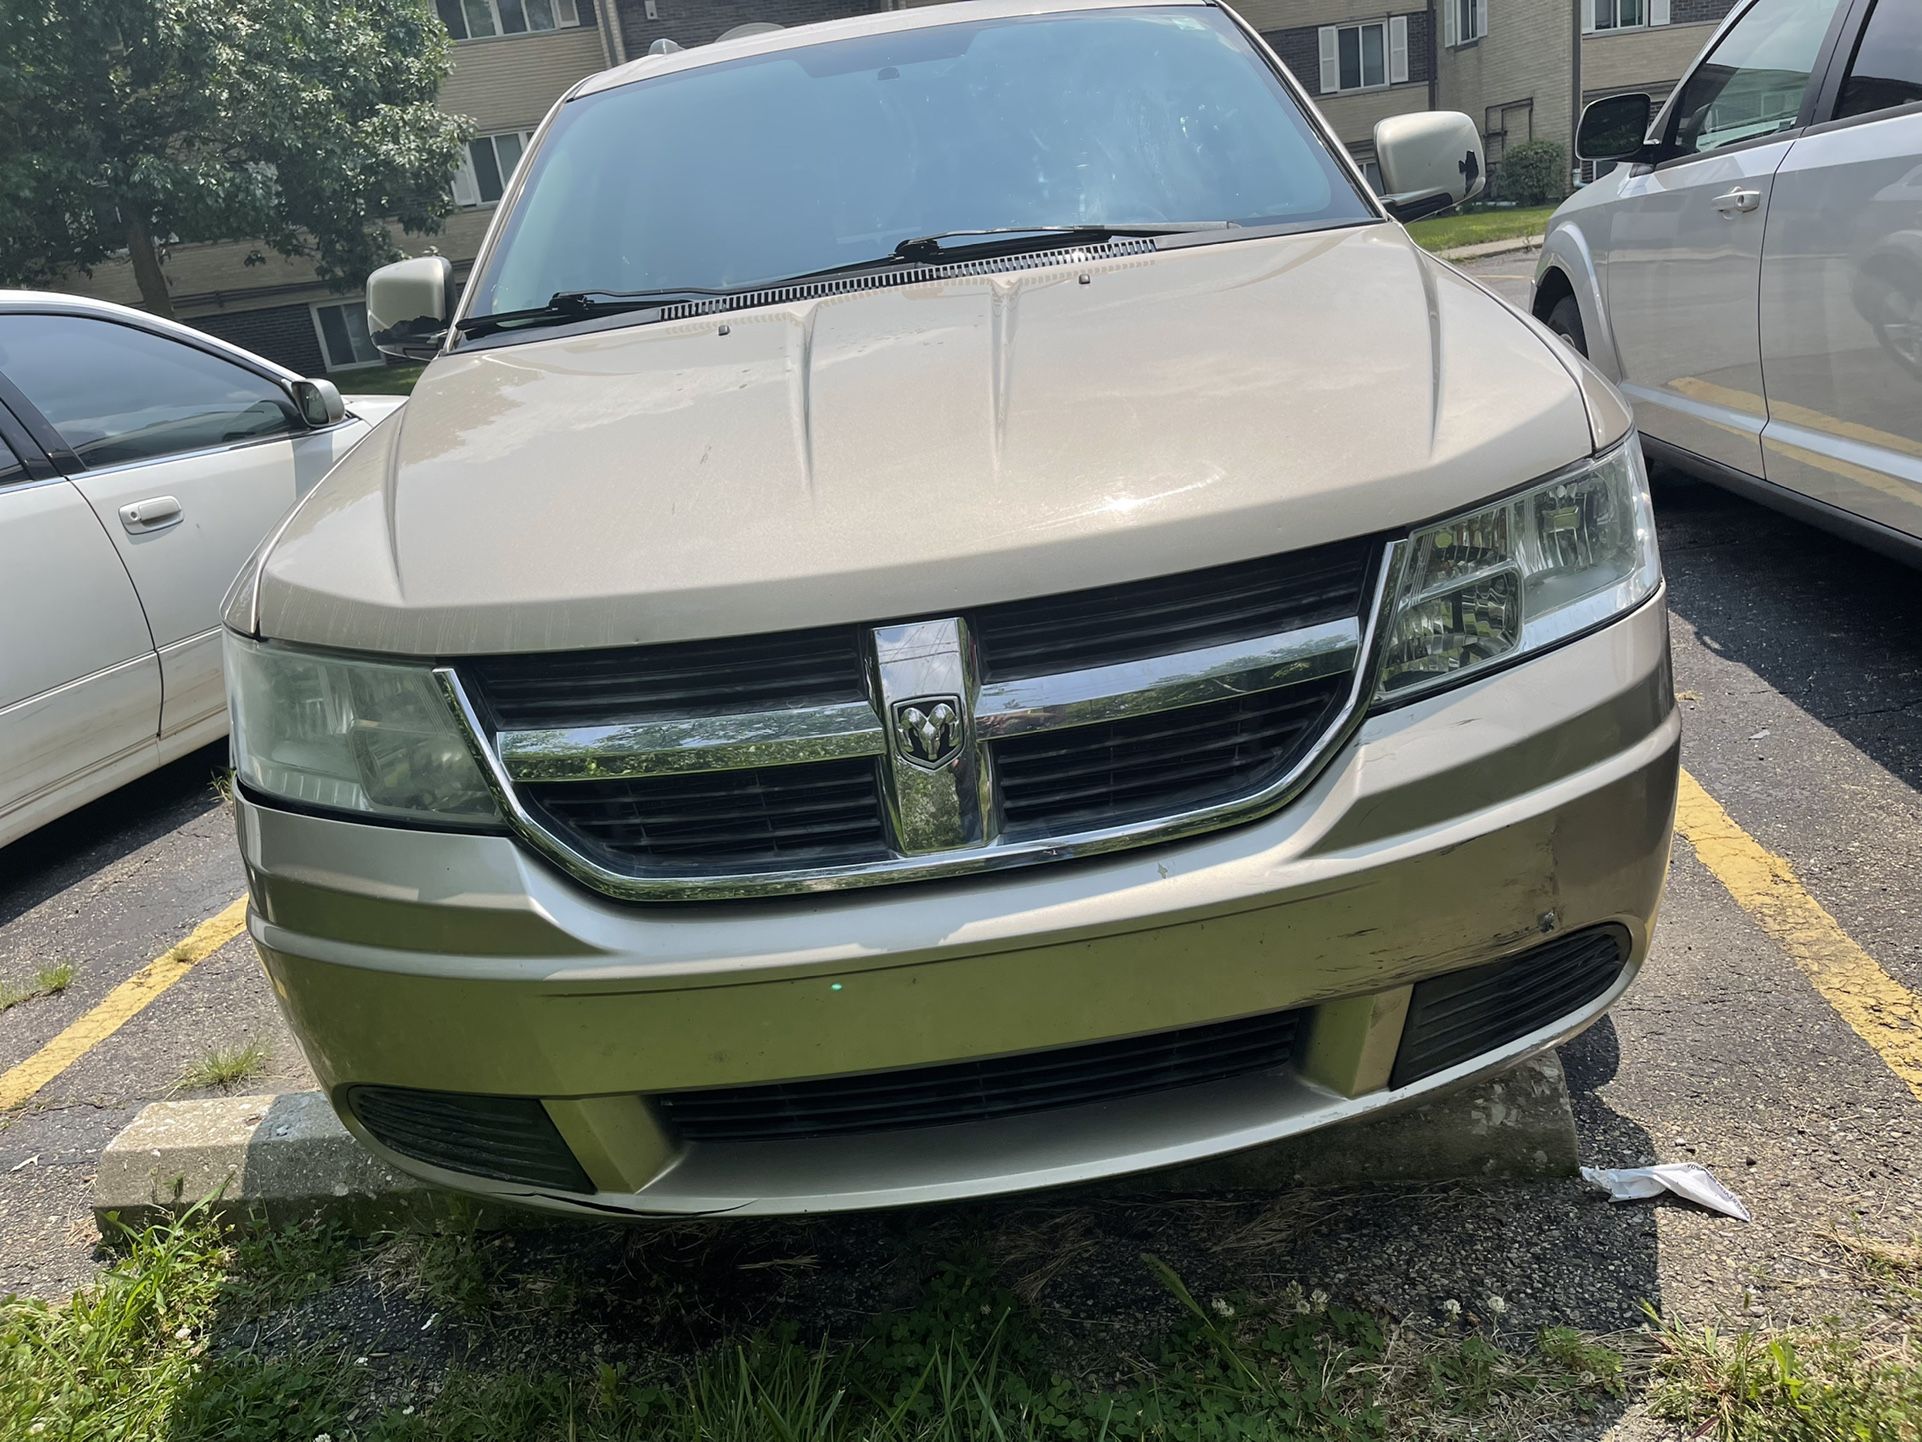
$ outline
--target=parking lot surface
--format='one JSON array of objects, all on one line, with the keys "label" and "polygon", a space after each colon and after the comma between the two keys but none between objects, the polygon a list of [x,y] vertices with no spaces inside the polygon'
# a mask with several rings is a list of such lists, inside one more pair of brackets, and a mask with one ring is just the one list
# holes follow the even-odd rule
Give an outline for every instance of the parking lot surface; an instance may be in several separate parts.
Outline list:
[{"label": "parking lot surface", "polygon": [[[1837,1305],[1850,1284],[1812,1239],[1848,1227],[1891,1239],[1922,1233],[1922,1073],[1899,1010],[1922,992],[1917,876],[1922,857],[1922,587],[1915,572],[1714,489],[1660,475],[1656,496],[1684,727],[1684,766],[1734,829],[1719,840],[1697,813],[1696,835],[1677,843],[1655,949],[1643,976],[1609,1018],[1564,1049],[1585,1163],[1602,1167],[1689,1160],[1705,1164],[1754,1211],[1750,1227],[1671,1203],[1610,1207],[1572,1183],[1472,1191],[1420,1189],[1337,1199],[1242,1268],[1297,1279],[1403,1315],[1433,1316],[1451,1300],[1499,1294],[1521,1324],[1566,1323],[1601,1332],[1636,1325],[1645,1302],[1681,1317],[1807,1318]],[[72,965],[68,989],[0,1012],[0,1076],[14,1075],[121,984],[233,902],[243,889],[216,749],[188,759],[0,853],[0,982],[24,986],[44,966]],[[193,1074],[214,1052],[260,1050],[258,1069],[231,1084],[248,1092],[304,1087],[312,1081],[242,934],[218,948],[0,1117],[0,1291],[63,1297],[97,1266],[88,1187],[98,1150],[148,1100],[194,1093]],[[836,1221],[837,1253],[915,1246],[916,1226],[883,1217]],[[1525,302],[1533,257],[1514,254],[1469,267],[1493,289]],[[1880,1042],[1847,1012],[1864,967],[1882,979]],[[1087,1250],[1089,1276],[1140,1246],[1118,1222]],[[1779,856],[1800,880],[1736,885],[1743,855]],[[1122,1306],[1092,1281],[1072,1307]],[[1827,913],[1835,933],[1798,929],[1793,918]]]}]

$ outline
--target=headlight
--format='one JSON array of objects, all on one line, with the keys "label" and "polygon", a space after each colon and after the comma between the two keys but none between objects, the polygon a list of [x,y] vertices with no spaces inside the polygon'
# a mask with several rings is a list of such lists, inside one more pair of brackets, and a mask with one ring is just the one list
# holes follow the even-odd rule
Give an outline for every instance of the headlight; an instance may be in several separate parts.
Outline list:
[{"label": "headlight", "polygon": [[234,768],[244,783],[264,795],[328,810],[453,826],[496,824],[501,820],[484,778],[431,672],[423,666],[354,660],[246,639],[229,631],[225,638],[225,667],[232,722]]},{"label": "headlight", "polygon": [[1632,431],[1624,442],[1581,468],[1472,512],[1424,528],[1410,537],[1385,637],[1376,700],[1401,700],[1559,642],[1634,608],[1654,592],[1662,579],[1650,501],[1638,438]]}]

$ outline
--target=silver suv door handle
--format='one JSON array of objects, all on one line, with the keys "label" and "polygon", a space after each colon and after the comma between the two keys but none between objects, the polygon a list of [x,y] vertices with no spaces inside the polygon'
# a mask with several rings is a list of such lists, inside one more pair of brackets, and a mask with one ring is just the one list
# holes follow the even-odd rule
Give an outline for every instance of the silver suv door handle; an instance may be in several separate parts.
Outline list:
[{"label": "silver suv door handle", "polygon": [[184,511],[178,499],[172,496],[159,496],[141,500],[121,507],[118,513],[124,527],[128,532],[138,534],[162,530],[180,523],[184,518]]},{"label": "silver suv door handle", "polygon": [[1759,190],[1738,188],[1715,197],[1714,203],[1716,208],[1725,214],[1730,214],[1752,212],[1758,208],[1761,198]]}]

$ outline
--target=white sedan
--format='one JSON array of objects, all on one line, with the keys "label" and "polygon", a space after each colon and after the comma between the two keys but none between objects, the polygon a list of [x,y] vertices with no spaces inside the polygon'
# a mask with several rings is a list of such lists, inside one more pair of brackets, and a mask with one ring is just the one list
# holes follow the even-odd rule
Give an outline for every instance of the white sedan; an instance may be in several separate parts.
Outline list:
[{"label": "white sedan", "polygon": [[119,306],[53,294],[0,290],[0,846],[134,777],[225,735],[227,719],[221,670],[220,609],[223,595],[248,557],[287,512],[376,422],[402,405],[398,397],[342,398],[330,382],[309,380],[201,332]]}]

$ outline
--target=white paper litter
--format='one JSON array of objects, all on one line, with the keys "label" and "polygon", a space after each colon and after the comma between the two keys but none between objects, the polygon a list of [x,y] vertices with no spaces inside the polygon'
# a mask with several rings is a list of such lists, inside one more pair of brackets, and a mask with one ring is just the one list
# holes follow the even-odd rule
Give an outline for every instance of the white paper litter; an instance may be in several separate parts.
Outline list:
[{"label": "white paper litter", "polygon": [[1614,1169],[1580,1168],[1583,1179],[1606,1193],[1613,1202],[1648,1199],[1669,1192],[1710,1210],[1747,1222],[1752,1222],[1752,1216],[1741,1200],[1721,1184],[1707,1169],[1696,1163],[1670,1163],[1644,1167]]}]

